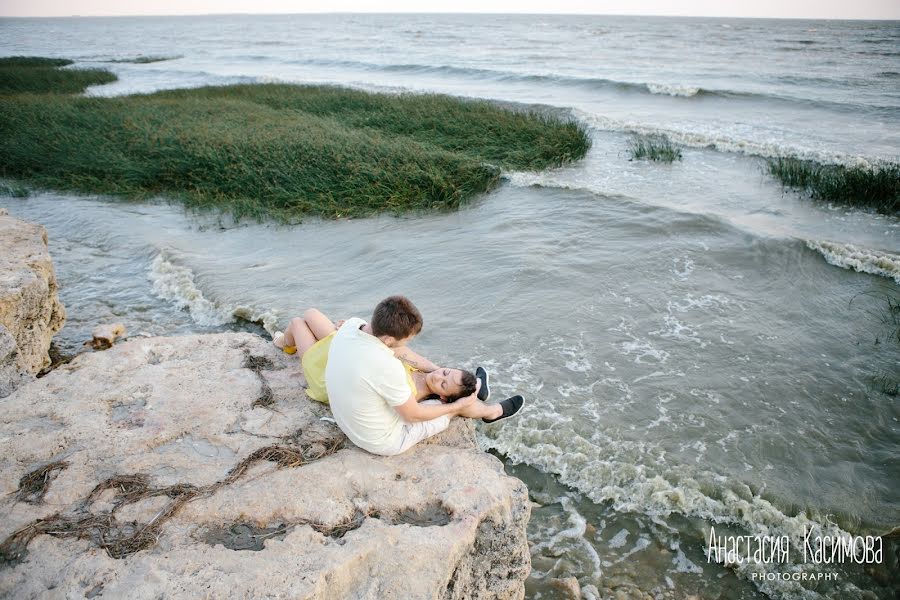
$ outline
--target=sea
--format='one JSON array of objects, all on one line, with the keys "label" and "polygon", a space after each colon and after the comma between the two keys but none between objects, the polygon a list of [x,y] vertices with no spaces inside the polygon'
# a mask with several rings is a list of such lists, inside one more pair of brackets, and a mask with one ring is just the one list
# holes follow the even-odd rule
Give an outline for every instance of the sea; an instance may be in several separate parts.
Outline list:
[{"label": "sea", "polygon": [[[240,83],[331,84],[390,94],[436,93],[484,99],[579,122],[588,129],[593,145],[584,160],[543,172],[505,172],[499,186],[455,212],[281,225],[232,221],[225,215],[189,212],[163,198],[137,203],[105,197],[34,190],[28,198],[0,197],[12,215],[45,225],[69,320],[56,341],[62,352],[76,352],[98,322],[123,321],[132,336],[242,329],[269,335],[311,305],[336,318],[368,315],[381,297],[402,292],[420,306],[426,325],[412,347],[439,364],[490,370],[493,398],[520,393],[528,400],[522,415],[505,423],[479,427],[480,443],[529,486],[532,512],[528,532],[533,561],[525,596],[534,599],[568,598],[575,578],[583,598],[849,599],[894,598],[900,589],[898,526],[900,522],[900,218],[818,201],[783,187],[766,173],[766,158],[795,157],[850,166],[900,162],[900,22],[528,15],[294,14],[118,18],[0,19],[0,54],[62,57],[117,73],[119,81],[86,90],[91,97],[142,94],[162,89]],[[809,538],[876,539],[883,547],[880,561],[819,561],[800,552]],[[787,561],[726,560],[710,550],[710,538],[787,539],[792,547]],[[682,160],[669,164],[632,160],[628,148],[638,134],[665,135],[682,149]]]}]

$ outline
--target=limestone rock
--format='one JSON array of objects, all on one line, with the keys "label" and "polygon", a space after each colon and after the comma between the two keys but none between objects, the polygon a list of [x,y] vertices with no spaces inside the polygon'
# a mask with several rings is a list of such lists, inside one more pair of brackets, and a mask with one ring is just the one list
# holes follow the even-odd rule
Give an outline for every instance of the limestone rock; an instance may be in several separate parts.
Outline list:
[{"label": "limestone rock", "polygon": [[18,362],[23,369],[34,374],[50,364],[48,352],[52,336],[62,327],[65,321],[65,311],[57,296],[57,283],[53,266],[48,250],[46,230],[41,226],[25,222],[6,215],[0,215],[0,322],[11,334],[18,348]]},{"label": "limestone rock", "polygon": [[32,598],[119,597],[148,598],[342,598],[405,599],[522,598],[531,562],[525,533],[530,510],[525,484],[505,474],[499,460],[477,448],[470,423],[455,418],[449,431],[397,457],[377,457],[354,447],[328,419],[329,407],[306,399],[298,362],[251,333],[228,333],[167,338],[141,338],[121,343],[106,352],[83,354],[0,401],[0,558],[0,597]]},{"label": "limestone rock", "polygon": [[19,352],[15,340],[6,328],[0,323],[0,398],[6,397],[18,386],[27,379],[28,375],[21,366],[19,359]]}]

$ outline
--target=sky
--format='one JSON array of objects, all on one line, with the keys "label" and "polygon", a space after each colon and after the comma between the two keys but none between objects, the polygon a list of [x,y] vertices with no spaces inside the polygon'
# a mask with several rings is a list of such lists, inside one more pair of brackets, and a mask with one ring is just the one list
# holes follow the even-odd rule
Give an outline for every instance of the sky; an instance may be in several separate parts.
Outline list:
[{"label": "sky", "polygon": [[751,2],[740,0],[454,0],[433,0],[426,2],[411,0],[380,0],[376,2],[360,0],[156,0],[152,2],[127,0],[0,0],[0,16],[63,16],[178,15],[238,13],[400,12],[618,14],[688,16],[807,18],[848,19],[900,19],[900,0],[755,0]]}]

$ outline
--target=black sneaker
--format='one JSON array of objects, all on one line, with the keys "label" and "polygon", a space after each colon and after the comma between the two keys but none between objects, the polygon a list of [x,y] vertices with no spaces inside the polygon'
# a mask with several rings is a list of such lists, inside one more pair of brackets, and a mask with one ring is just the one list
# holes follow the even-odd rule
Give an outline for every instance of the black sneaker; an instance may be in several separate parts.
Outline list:
[{"label": "black sneaker", "polygon": [[481,419],[486,423],[494,423],[518,415],[524,404],[524,398],[520,394],[499,402],[504,411],[501,416],[495,419]]},{"label": "black sneaker", "polygon": [[481,385],[477,397],[480,401],[486,401],[489,399],[490,393],[488,382],[489,377],[487,371],[483,368],[479,366],[476,370],[475,375],[476,379],[480,381]]}]

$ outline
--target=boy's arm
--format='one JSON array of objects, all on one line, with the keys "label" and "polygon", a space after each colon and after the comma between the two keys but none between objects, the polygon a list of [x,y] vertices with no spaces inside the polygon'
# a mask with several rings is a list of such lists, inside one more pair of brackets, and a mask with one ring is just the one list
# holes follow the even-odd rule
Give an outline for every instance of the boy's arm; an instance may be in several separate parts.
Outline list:
[{"label": "boy's arm", "polygon": [[471,395],[460,399],[453,403],[436,405],[437,404],[422,405],[417,402],[414,394],[412,394],[406,403],[394,407],[403,419],[410,423],[431,420],[446,415],[454,416],[459,414],[461,411],[477,401],[476,394]]},{"label": "boy's arm", "polygon": [[418,370],[427,373],[437,370],[439,367],[427,359],[416,353],[407,347],[402,347],[394,348],[394,355],[400,360]]}]

